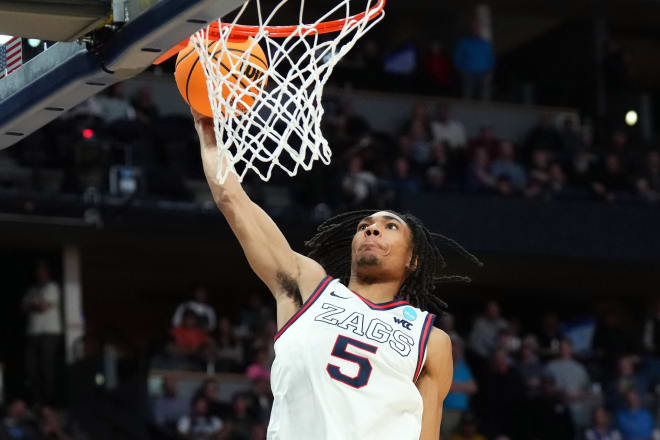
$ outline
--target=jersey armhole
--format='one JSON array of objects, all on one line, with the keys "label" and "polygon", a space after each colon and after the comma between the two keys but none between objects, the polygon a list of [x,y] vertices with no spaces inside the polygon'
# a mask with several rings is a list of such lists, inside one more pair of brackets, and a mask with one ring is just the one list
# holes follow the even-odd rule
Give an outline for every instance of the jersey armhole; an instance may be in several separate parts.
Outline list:
[{"label": "jersey armhole", "polygon": [[420,336],[417,366],[416,367],[413,380],[413,383],[417,383],[417,381],[424,365],[426,357],[426,349],[430,335],[436,317],[437,316],[431,313],[428,313],[425,319]]},{"label": "jersey armhole", "polygon": [[274,342],[277,341],[280,336],[311,306],[318,298],[325,289],[330,283],[333,279],[330,275],[326,275],[319,284],[313,292],[302,305],[298,311],[288,320],[276,334],[274,337]]}]

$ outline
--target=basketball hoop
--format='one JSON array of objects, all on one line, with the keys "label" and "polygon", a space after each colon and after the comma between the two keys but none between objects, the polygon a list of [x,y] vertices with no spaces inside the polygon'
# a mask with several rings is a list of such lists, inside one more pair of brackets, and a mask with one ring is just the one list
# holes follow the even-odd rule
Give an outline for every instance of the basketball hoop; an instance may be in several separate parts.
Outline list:
[{"label": "basketball hoop", "polygon": [[[361,4],[367,4],[359,13],[355,13],[355,0],[342,0],[313,23],[302,23],[306,0],[300,0],[299,24],[288,26],[271,26],[279,10],[290,0],[280,0],[268,15],[262,15],[260,0],[246,0],[231,23],[219,21],[193,35],[191,39],[205,73],[218,145],[219,180],[223,183],[229,172],[235,172],[241,182],[248,170],[253,170],[263,181],[268,181],[275,166],[282,168],[290,176],[295,176],[299,168],[309,171],[316,160],[330,164],[331,150],[321,131],[323,89],[337,63],[354,45],[359,39],[384,17],[385,0],[364,0]],[[251,37],[250,48],[259,44],[268,58],[266,71],[254,82],[249,74],[264,67],[251,62],[249,49],[239,55],[233,54],[230,66],[220,65],[223,57],[216,54],[226,52],[228,41],[243,40]],[[256,5],[260,25],[250,26],[237,24],[249,4]],[[251,108],[245,109],[241,104],[247,96],[255,101]],[[239,87],[243,79],[251,87]]]}]

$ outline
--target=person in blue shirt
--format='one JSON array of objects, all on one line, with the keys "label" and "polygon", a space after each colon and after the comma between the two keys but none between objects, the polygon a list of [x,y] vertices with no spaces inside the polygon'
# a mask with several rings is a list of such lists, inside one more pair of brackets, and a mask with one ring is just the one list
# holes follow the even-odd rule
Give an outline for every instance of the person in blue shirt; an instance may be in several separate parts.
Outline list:
[{"label": "person in blue shirt", "polygon": [[464,358],[464,344],[461,338],[456,335],[451,337],[452,347],[453,371],[452,385],[443,405],[443,417],[441,426],[442,438],[450,439],[457,431],[459,427],[461,419],[468,409],[470,396],[477,392],[477,385],[472,375],[472,373]]},{"label": "person in blue shirt", "polygon": [[617,427],[621,434],[624,440],[651,440],[653,435],[654,428],[654,422],[650,412],[642,408],[639,395],[635,390],[629,390],[626,395],[627,408],[617,412],[616,417],[616,421]]},{"label": "person in blue shirt", "polygon": [[463,88],[463,97],[469,99],[479,98],[485,100],[490,100],[491,96],[491,87],[492,73],[495,67],[495,56],[491,43],[480,35],[478,24],[473,22],[471,28],[471,35],[464,37],[459,40],[455,49],[454,58],[454,64],[462,78]]}]

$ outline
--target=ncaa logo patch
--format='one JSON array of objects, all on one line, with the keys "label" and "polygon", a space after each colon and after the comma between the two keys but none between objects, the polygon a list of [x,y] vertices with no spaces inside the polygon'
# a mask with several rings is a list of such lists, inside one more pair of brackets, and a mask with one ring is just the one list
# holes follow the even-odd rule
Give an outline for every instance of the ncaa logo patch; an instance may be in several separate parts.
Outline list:
[{"label": "ncaa logo patch", "polygon": [[403,316],[409,321],[415,321],[417,318],[417,314],[415,310],[411,307],[408,306],[403,309]]}]

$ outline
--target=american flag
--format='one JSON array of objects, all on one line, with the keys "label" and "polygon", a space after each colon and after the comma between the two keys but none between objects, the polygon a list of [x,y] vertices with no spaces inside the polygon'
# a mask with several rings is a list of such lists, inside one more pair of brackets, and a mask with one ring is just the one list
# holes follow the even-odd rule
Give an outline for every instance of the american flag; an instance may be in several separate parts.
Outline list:
[{"label": "american flag", "polygon": [[22,43],[20,37],[13,37],[3,45],[0,45],[0,79],[22,66]]}]

